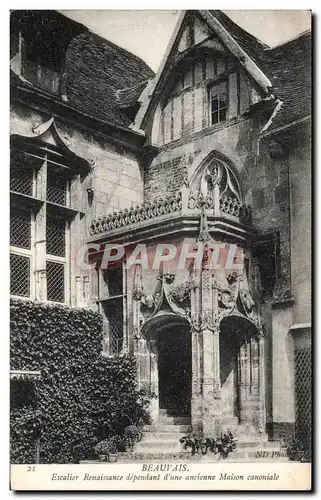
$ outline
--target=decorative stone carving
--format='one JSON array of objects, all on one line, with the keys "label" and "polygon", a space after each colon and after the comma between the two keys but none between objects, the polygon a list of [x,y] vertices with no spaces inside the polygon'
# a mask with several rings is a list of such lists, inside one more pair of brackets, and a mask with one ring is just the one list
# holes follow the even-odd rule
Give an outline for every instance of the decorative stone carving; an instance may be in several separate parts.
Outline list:
[{"label": "decorative stone carving", "polygon": [[273,306],[278,305],[280,305],[288,303],[293,303],[294,299],[290,288],[287,288],[280,286],[275,289],[275,290],[273,294],[273,300],[272,304]]},{"label": "decorative stone carving", "polygon": [[208,168],[207,172],[205,175],[205,179],[209,185],[213,190],[214,186],[219,185],[220,181],[220,175],[219,166],[216,162],[215,164]]},{"label": "decorative stone carving", "polygon": [[247,205],[242,205],[239,210],[239,216],[240,222],[244,223],[242,224],[251,225],[252,223],[252,210],[251,206]]},{"label": "decorative stone carving", "polygon": [[277,160],[278,159],[282,159],[286,157],[286,152],[283,145],[278,142],[274,140],[273,140],[269,142],[268,147],[268,153],[271,159]]},{"label": "decorative stone carving", "polygon": [[220,197],[220,208],[221,212],[229,214],[238,217],[240,212],[240,209],[242,205],[240,201],[235,197],[233,197],[227,196],[224,192]]},{"label": "decorative stone carving", "polygon": [[248,316],[249,316],[252,314],[253,308],[255,303],[250,294],[247,290],[244,290],[240,289],[239,292],[240,299],[242,303],[242,305]]},{"label": "decorative stone carving", "polygon": [[184,187],[189,188],[189,183],[188,178],[186,175],[183,180],[183,185]]},{"label": "decorative stone carving", "polygon": [[196,208],[197,208],[197,199],[195,195],[191,194],[190,193],[188,200],[188,209],[193,210]]},{"label": "decorative stone carving", "polygon": [[134,299],[138,301],[140,301],[144,295],[144,294],[143,290],[142,290],[138,288],[136,287],[138,286],[134,286],[133,291],[133,295],[132,293],[133,299]]},{"label": "decorative stone carving", "polygon": [[216,327],[216,323],[215,323],[212,310],[203,310],[202,312],[201,325],[201,329],[204,330],[209,330],[214,331]]},{"label": "decorative stone carving", "polygon": [[213,209],[214,205],[214,200],[212,195],[210,194],[206,194],[208,195],[204,196],[201,194],[197,195],[194,193],[190,193],[188,199],[188,208],[192,210],[196,209],[201,209],[204,204],[207,210],[208,209]]},{"label": "decorative stone carving", "polygon": [[36,122],[37,123],[34,123],[32,127],[32,131],[35,135],[39,135],[41,131],[40,128],[40,124]]},{"label": "decorative stone carving", "polygon": [[[138,339],[141,338],[141,328],[156,315],[160,310],[169,308],[178,316],[184,318],[190,323],[191,310],[190,305],[190,292],[189,283],[183,284],[185,285],[174,286],[175,274],[171,273],[166,273],[158,275],[156,289],[154,294],[145,294],[142,287],[134,285],[133,292],[133,297],[138,304],[138,311],[135,312],[136,324],[134,328],[134,338]],[[137,317],[141,318],[137,326]]]},{"label": "decorative stone carving", "polygon": [[142,336],[141,332],[138,328],[134,327],[133,332],[133,336],[134,340],[138,341],[139,340],[143,337]]},{"label": "decorative stone carving", "polygon": [[221,320],[225,317],[233,313],[234,309],[238,314],[242,314],[246,318],[259,327],[259,318],[256,304],[243,278],[243,276],[234,271],[226,277],[226,283],[222,283],[215,280],[212,287],[217,290],[218,314],[219,320]]},{"label": "decorative stone carving", "polygon": [[161,198],[153,202],[140,205],[108,214],[107,216],[99,218],[91,223],[90,234],[93,235],[119,228],[132,224],[141,222],[161,216],[180,211],[182,207],[182,196],[180,192],[176,193],[165,198],[166,199]]},{"label": "decorative stone carving", "polygon": [[199,316],[195,311],[193,314],[192,312],[190,316],[191,330],[194,331],[199,332],[200,330],[200,325]]},{"label": "decorative stone carving", "polygon": [[[222,283],[215,281],[213,285],[218,291],[217,298],[218,296],[218,304],[221,309],[223,309],[225,314],[229,313],[235,306],[237,297],[238,289],[238,281],[239,277],[238,277],[237,273],[233,272],[228,275],[226,279],[228,286]],[[223,314],[221,310],[221,315]]]},{"label": "decorative stone carving", "polygon": [[180,305],[185,309],[190,309],[190,282],[186,282],[185,284],[179,285],[175,287],[169,292],[171,297],[176,303]]}]

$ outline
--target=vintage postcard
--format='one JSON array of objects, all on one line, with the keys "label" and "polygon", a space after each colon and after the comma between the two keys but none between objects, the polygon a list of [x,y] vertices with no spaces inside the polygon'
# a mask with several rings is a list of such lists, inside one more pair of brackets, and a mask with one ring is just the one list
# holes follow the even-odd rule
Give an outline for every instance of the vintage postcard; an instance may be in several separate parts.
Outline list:
[{"label": "vintage postcard", "polygon": [[311,11],[232,11],[210,10],[97,11],[13,10],[10,14],[10,73],[11,77],[10,146],[10,435],[11,489],[19,490],[311,490],[312,375],[311,368]]}]

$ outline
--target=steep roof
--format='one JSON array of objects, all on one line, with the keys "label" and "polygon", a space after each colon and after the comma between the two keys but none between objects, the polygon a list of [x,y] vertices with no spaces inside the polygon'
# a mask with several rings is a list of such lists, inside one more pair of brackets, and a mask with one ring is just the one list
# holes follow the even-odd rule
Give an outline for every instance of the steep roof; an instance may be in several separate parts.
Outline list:
[{"label": "steep roof", "polygon": [[[137,100],[143,88],[154,74],[147,64],[141,59],[128,51],[93,33],[85,26],[53,10],[17,10],[10,13],[11,33],[16,35],[11,44],[11,59],[18,50],[17,33],[21,30],[31,54],[45,65],[49,63],[57,71],[61,71],[63,64],[64,82],[64,92],[67,96],[69,104],[88,114],[117,126],[127,127],[133,122],[133,116],[137,110]],[[12,82],[31,87],[31,83],[11,72]]]},{"label": "steep roof", "polygon": [[310,114],[311,108],[311,32],[306,32],[291,40],[273,48],[271,48],[266,45],[232,21],[226,14],[219,10],[211,10],[210,12],[224,27],[255,62],[269,79],[272,84],[272,92],[275,97],[281,100],[283,104],[273,120],[269,129],[270,130],[285,126]]},{"label": "steep roof", "polygon": [[209,12],[217,19],[228,32],[232,35],[234,39],[250,56],[254,56],[262,50],[268,48],[268,46],[236,24],[231,18],[220,10],[210,10]]},{"label": "steep roof", "polygon": [[88,113],[115,124],[127,127],[131,124],[132,119],[126,110],[132,107],[136,102],[143,88],[149,79],[154,76],[153,72],[143,60],[127,51],[89,31],[74,38],[69,45],[66,57],[66,87],[68,99],[71,104]]},{"label": "steep roof", "polygon": [[311,114],[311,89],[312,85],[311,78],[312,71],[311,32],[306,32],[292,40],[276,47],[265,51],[261,55],[259,63],[272,82],[273,88],[272,93],[283,102],[282,107],[273,120],[269,130],[275,129],[289,124]]},{"label": "steep roof", "polygon": [[[66,93],[70,104],[87,113],[117,126],[130,127],[139,106],[137,101],[143,90],[155,75],[143,60],[118,46],[89,31],[86,27],[54,11],[12,11],[11,18],[12,23],[18,25],[22,22],[28,27],[27,22],[36,28],[36,22],[43,22],[40,18],[47,19],[49,29],[44,26],[45,40],[49,37],[53,44],[61,45],[61,36],[56,33],[63,30],[68,46],[65,62],[65,75]],[[282,107],[274,118],[269,129],[278,128],[309,115],[311,111],[311,33],[305,33],[292,40],[274,48],[270,48],[236,24],[224,13],[219,10],[207,11],[226,29],[236,42],[266,76],[272,84],[272,93],[283,102]],[[38,38],[44,36],[38,32]]]}]

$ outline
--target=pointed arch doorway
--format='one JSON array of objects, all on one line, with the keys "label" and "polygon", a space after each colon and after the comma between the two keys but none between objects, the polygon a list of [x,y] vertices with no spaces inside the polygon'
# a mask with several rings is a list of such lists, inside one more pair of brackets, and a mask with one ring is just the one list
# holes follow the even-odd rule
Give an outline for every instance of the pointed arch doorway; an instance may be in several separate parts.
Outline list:
[{"label": "pointed arch doorway", "polygon": [[264,425],[264,364],[263,341],[258,328],[253,322],[236,311],[222,319],[220,325],[220,371],[221,393],[221,414],[226,423],[245,424],[250,425],[255,432],[261,430]]},{"label": "pointed arch doorway", "polygon": [[150,371],[151,389],[158,397],[158,410],[167,410],[174,415],[185,416],[190,416],[191,412],[192,382],[192,354],[190,326],[187,320],[169,311],[162,311],[156,314],[148,323],[145,327],[145,334],[151,357],[150,364]]}]

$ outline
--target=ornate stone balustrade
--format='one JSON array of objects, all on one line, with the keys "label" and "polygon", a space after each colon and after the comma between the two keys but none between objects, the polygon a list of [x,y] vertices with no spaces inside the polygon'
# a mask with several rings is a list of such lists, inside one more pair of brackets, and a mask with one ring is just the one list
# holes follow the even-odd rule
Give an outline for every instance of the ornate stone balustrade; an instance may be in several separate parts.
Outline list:
[{"label": "ornate stone balustrade", "polygon": [[238,217],[239,215],[240,209],[242,205],[240,201],[236,198],[234,196],[234,198],[227,196],[224,194],[220,196],[220,208],[221,212],[230,214],[231,215]]},{"label": "ornate stone balustrade", "polygon": [[115,229],[128,226],[128,225],[141,222],[165,215],[180,211],[182,208],[182,197],[181,192],[178,192],[165,198],[160,198],[153,202],[140,205],[108,214],[104,217],[99,218],[92,223],[90,230],[90,234],[94,235]]},{"label": "ornate stone balustrade", "polygon": [[226,213],[239,218],[240,222],[248,225],[252,223],[252,216],[251,207],[244,205],[236,198],[229,197],[224,194],[220,196],[220,210],[222,214]]},{"label": "ornate stone balustrade", "polygon": [[[106,232],[133,224],[150,220],[173,213],[180,212],[182,209],[188,211],[200,210],[204,203],[209,215],[215,208],[215,202],[213,196],[207,194],[206,198],[189,193],[186,198],[180,191],[176,193],[149,203],[145,203],[140,205],[108,214],[93,221],[90,230],[90,234],[94,235]],[[226,214],[235,217],[241,222],[248,225],[251,224],[251,208],[242,204],[237,198],[229,197],[223,194],[219,198],[219,215],[223,216]]]}]

